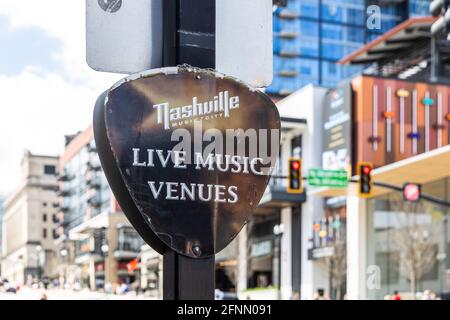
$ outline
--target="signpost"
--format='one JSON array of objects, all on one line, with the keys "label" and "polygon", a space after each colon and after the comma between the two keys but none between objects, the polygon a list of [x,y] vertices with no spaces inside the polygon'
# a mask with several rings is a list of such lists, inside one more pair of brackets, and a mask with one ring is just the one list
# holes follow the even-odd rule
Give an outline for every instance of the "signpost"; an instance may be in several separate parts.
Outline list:
[{"label": "signpost", "polygon": [[308,177],[308,183],[310,186],[325,187],[346,188],[348,185],[348,175],[347,171],[343,170],[332,170],[314,169],[310,169]]},{"label": "signpost", "polygon": [[[145,241],[163,256],[163,299],[214,299],[215,275],[214,255],[227,246],[247,222],[262,196],[279,152],[280,121],[277,109],[269,97],[253,88],[268,86],[272,80],[272,0],[207,0],[87,0],[87,62],[95,70],[119,73],[135,73],[115,85],[98,98],[94,113],[94,133],[100,159],[113,193],[130,222]],[[239,78],[242,82],[227,75]]]},{"label": "signpost", "polygon": [[94,121],[94,133],[101,162],[116,198],[132,224],[148,243],[164,256],[164,299],[212,299],[214,295],[214,255],[226,247],[237,235],[250,218],[264,192],[279,153],[280,121],[277,109],[268,96],[235,79],[216,72],[185,66],[152,70],[127,77],[112,87],[99,101],[96,107]]}]

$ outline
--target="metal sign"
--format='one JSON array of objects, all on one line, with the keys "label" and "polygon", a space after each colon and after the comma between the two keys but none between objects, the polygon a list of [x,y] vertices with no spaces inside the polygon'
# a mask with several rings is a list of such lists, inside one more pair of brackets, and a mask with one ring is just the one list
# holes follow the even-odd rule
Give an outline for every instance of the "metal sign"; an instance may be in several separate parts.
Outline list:
[{"label": "metal sign", "polygon": [[332,170],[350,170],[351,166],[351,105],[352,101],[351,96],[352,92],[350,83],[346,83],[336,88],[329,91],[326,96],[325,101],[325,106],[323,114],[323,140],[324,150],[322,154],[322,168]]},{"label": "metal sign", "polygon": [[[99,71],[129,74],[163,66],[163,51],[168,51],[180,61],[168,64],[173,66],[186,63],[200,67],[210,67],[222,73],[236,77],[255,87],[266,87],[271,84],[273,76],[273,39],[272,35],[273,13],[272,0],[210,0],[206,1],[180,0],[86,0],[87,20],[87,60],[90,67]],[[174,43],[162,38],[171,32]],[[166,60],[164,67],[168,65]]]},{"label": "metal sign", "polygon": [[86,0],[86,58],[88,64],[93,70],[128,74],[162,66],[162,0]]},{"label": "metal sign", "polygon": [[216,0],[216,69],[221,72],[234,76],[246,82],[255,87],[267,87],[272,83],[273,73],[273,4],[272,0],[248,0],[244,1],[240,0]]},{"label": "metal sign", "polygon": [[96,104],[94,131],[102,166],[118,201],[130,221],[147,242],[160,252],[169,248],[183,255],[195,258],[208,257],[220,251],[228,245],[248,220],[263,194],[279,152],[280,121],[277,109],[269,97],[237,80],[215,72],[185,66],[157,70],[131,76],[118,83],[108,92],[103,103]]},{"label": "metal sign", "polygon": [[327,187],[346,188],[348,185],[348,172],[344,170],[330,170],[314,169],[310,169],[308,177],[308,183],[310,186]]}]

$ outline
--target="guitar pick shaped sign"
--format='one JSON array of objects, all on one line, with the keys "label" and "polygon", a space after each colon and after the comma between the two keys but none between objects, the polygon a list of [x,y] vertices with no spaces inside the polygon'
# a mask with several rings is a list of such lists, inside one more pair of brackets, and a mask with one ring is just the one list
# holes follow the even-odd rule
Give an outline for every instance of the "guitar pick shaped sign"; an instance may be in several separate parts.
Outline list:
[{"label": "guitar pick shaped sign", "polygon": [[280,121],[277,109],[268,96],[235,79],[213,71],[182,66],[155,70],[127,77],[114,86],[99,99],[94,114],[94,133],[101,162],[108,180],[118,202],[132,224],[147,243],[162,254],[169,248],[181,254],[195,258],[207,257],[217,253],[228,245],[248,221],[264,192],[279,153],[280,131]]}]

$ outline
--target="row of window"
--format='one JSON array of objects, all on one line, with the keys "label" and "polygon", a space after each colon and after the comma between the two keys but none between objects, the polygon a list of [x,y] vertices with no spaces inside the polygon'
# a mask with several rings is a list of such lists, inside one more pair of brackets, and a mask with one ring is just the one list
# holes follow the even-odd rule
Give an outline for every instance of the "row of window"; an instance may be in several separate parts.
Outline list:
[{"label": "row of window", "polygon": [[[48,230],[47,228],[43,228],[42,231],[42,235],[43,239],[47,239],[48,235]],[[56,229],[52,229],[52,235],[53,239],[57,239],[59,235],[58,234]]]},{"label": "row of window", "polygon": [[[54,223],[58,223],[58,219],[56,214],[52,214],[51,217],[52,215],[52,222]],[[42,216],[42,220],[43,222],[47,222],[48,220],[48,216],[45,212]]]},{"label": "row of window", "polygon": [[366,25],[368,15],[366,10],[369,5],[380,5],[379,1],[355,0],[288,0],[286,7],[278,7],[274,13],[274,81],[266,92],[277,94],[284,94],[295,91],[303,86],[311,83],[326,86],[335,86],[341,79],[350,77],[361,71],[362,67],[356,66],[349,67],[337,65],[333,63],[348,55],[392,28],[403,20],[410,16],[429,15],[428,9],[430,0],[413,0],[385,5],[381,5],[380,29],[368,29]]},{"label": "row of window", "polygon": [[[365,26],[370,13],[366,13],[368,5],[365,0],[346,1],[344,0],[322,0],[320,4],[318,0],[289,0],[286,7],[278,7],[275,13],[275,25],[279,19],[286,19],[301,18],[315,20],[320,20],[324,22],[332,22],[351,25],[361,26]],[[404,7],[395,6],[379,6],[384,31],[387,30],[398,22],[404,15]],[[428,12],[423,10],[423,6],[413,6],[416,13]]]},{"label": "row of window", "polygon": [[335,86],[343,78],[348,78],[362,71],[362,67],[358,66],[343,66],[330,61],[326,61],[317,59],[301,58],[287,58],[276,56],[274,58],[274,69],[276,70],[272,84],[267,91],[269,93],[292,92],[305,85],[311,83],[316,85],[321,84],[325,86]]}]

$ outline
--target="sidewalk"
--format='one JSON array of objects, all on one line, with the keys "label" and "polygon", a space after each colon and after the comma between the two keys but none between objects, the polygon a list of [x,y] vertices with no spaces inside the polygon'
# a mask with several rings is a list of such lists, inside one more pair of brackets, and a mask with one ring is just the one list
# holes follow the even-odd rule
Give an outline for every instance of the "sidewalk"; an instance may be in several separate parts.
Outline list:
[{"label": "sidewalk", "polygon": [[48,300],[155,300],[148,297],[141,296],[137,296],[133,293],[125,294],[126,295],[107,294],[98,292],[94,292],[87,290],[77,291],[57,289],[51,289],[47,290],[41,289],[33,289],[25,287],[15,294],[0,292],[0,300],[40,300],[43,294],[45,293]]}]

